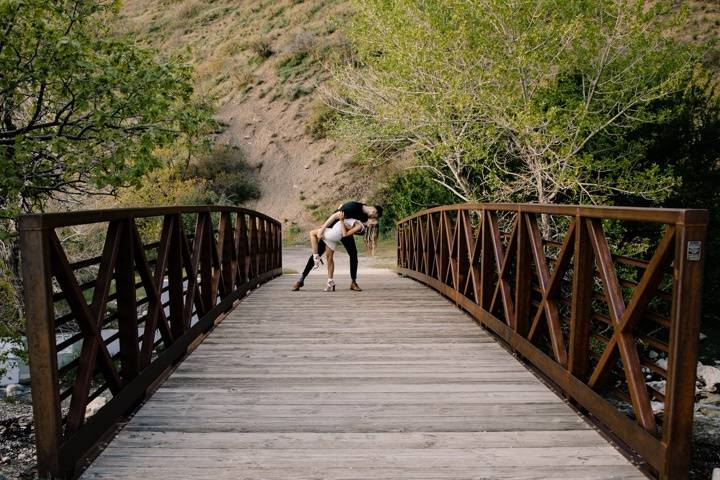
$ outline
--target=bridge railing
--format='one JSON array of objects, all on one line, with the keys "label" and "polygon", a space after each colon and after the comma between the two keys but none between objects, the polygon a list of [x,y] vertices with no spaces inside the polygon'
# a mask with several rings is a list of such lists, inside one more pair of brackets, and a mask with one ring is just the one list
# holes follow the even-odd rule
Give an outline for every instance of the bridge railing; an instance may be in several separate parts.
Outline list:
[{"label": "bridge railing", "polygon": [[[281,274],[281,226],[278,221],[257,212],[233,207],[203,206],[106,210],[23,216],[19,223],[38,466],[40,475],[58,477],[70,475],[89,450],[144,398],[177,361],[198,344],[233,303],[255,286]],[[86,406],[101,395],[106,402],[93,416]]]},{"label": "bridge railing", "polygon": [[685,210],[516,204],[465,204],[437,207],[417,213],[397,223],[399,272],[422,282],[449,297],[503,341],[609,433],[642,458],[651,472],[663,478],[686,478],[690,457],[705,238],[708,214],[706,210]]}]

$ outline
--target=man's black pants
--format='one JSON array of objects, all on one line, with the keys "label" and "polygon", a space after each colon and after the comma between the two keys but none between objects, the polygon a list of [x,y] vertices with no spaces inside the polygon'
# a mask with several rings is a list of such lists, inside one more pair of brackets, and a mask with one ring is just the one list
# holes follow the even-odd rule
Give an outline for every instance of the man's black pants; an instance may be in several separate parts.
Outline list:
[{"label": "man's black pants", "polygon": [[[350,258],[350,273],[352,281],[355,282],[356,280],[358,264],[358,255],[354,237],[351,236],[342,238],[341,242],[345,248]],[[306,278],[314,266],[314,261],[312,255],[311,255],[302,274],[302,279]],[[321,239],[318,244],[318,253],[321,257],[325,252],[326,246],[325,242]]]}]

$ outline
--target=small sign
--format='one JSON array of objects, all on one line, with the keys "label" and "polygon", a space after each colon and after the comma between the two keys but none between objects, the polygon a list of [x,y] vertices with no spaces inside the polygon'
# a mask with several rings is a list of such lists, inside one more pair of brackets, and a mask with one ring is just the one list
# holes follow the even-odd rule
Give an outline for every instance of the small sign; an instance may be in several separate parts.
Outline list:
[{"label": "small sign", "polygon": [[701,261],[701,252],[702,246],[701,248],[702,241],[688,241],[687,246],[687,261]]}]

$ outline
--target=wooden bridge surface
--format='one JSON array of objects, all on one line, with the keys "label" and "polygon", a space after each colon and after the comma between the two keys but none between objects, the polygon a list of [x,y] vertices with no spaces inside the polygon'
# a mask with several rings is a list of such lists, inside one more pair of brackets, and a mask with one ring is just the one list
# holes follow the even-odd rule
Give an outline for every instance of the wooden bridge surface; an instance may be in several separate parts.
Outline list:
[{"label": "wooden bridge surface", "polygon": [[465,314],[434,291],[384,269],[363,277],[364,293],[352,293],[342,283],[336,293],[322,293],[322,275],[311,276],[303,292],[289,292],[294,277],[284,276],[261,287],[244,300],[164,383],[85,472],[82,479],[452,479],[504,478],[523,479],[566,478],[570,479],[645,478],[626,458]]}]

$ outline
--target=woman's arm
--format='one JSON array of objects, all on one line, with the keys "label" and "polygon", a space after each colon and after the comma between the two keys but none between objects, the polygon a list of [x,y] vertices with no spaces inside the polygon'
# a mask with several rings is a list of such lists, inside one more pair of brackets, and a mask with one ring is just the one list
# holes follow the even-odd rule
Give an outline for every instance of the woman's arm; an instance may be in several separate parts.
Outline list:
[{"label": "woman's arm", "polygon": [[348,230],[346,225],[345,224],[344,218],[340,218],[339,221],[341,228],[342,237],[346,237],[347,236],[347,232]]},{"label": "woman's arm", "polygon": [[352,228],[348,229],[345,226],[343,221],[343,226],[342,228],[343,232],[343,237],[347,237],[352,236],[359,232],[363,227],[363,225],[359,223],[356,223]]},{"label": "woman's arm", "polygon": [[317,233],[318,238],[322,239],[324,229],[328,228],[330,224],[339,219],[343,217],[344,215],[342,211],[337,211],[328,217],[328,218],[325,222],[318,230],[318,235]]},{"label": "woman's arm", "polygon": [[340,211],[336,211],[331,215],[328,218],[322,226],[322,228],[328,228],[334,221],[344,217],[344,212]]}]

